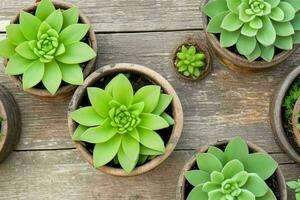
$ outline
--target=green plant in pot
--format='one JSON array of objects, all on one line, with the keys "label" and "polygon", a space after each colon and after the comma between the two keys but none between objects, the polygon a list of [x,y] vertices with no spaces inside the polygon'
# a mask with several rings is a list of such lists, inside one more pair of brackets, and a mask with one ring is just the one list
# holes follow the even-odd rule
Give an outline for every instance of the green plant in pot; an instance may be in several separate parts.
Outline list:
[{"label": "green plant in pot", "polygon": [[210,147],[206,153],[199,153],[197,156],[197,169],[185,172],[185,177],[190,184],[194,187],[188,195],[187,199],[190,200],[267,200],[276,200],[276,197],[265,181],[273,175],[279,165],[268,155],[264,153],[249,153],[248,145],[244,140],[238,137],[229,142],[224,151],[214,146]]},{"label": "green plant in pot", "polygon": [[296,200],[300,200],[300,179],[297,180],[299,181],[293,181],[287,182],[288,187],[296,192],[295,193]]},{"label": "green plant in pot", "polygon": [[300,18],[300,3],[295,0],[210,0],[202,7],[202,11],[210,18],[207,27],[207,32],[214,34],[219,35],[220,46],[224,48],[229,48],[234,47],[235,51],[239,54],[246,57],[250,62],[261,59],[271,62],[277,52],[293,49],[293,44],[300,44],[300,26],[299,22]]},{"label": "green plant in pot", "polygon": [[87,87],[87,93],[91,106],[82,107],[71,113],[72,119],[79,124],[73,136],[73,140],[95,144],[93,151],[93,163],[95,168],[97,168],[111,163],[118,164],[128,173],[132,172],[135,167],[158,155],[164,154],[165,150],[164,142],[161,137],[156,131],[166,128],[174,124],[174,120],[165,111],[172,100],[172,96],[162,93],[160,86],[154,85],[147,85],[134,92],[132,84],[124,74],[119,74],[108,83],[104,89],[96,87]]},{"label": "green plant in pot", "polygon": [[5,69],[6,74],[14,76],[19,76],[22,80],[24,90],[35,87],[41,83],[52,95],[55,95],[63,81],[68,84],[79,85],[83,84],[83,74],[81,64],[95,58],[96,54],[94,50],[86,43],[83,40],[90,28],[90,25],[78,23],[79,17],[79,11],[77,7],[73,7],[69,9],[65,10],[56,9],[51,0],[42,0],[38,5],[34,14],[23,11],[21,11],[18,24],[11,24],[6,27],[7,38],[0,42],[0,55],[8,59],[7,65]]}]

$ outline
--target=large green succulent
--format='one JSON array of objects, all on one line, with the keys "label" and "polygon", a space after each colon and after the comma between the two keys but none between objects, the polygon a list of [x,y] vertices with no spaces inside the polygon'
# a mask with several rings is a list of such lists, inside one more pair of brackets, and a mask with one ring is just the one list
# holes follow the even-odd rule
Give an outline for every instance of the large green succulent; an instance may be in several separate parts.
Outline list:
[{"label": "large green succulent", "polygon": [[267,61],[271,61],[274,56],[276,48],[283,50],[289,50],[293,48],[293,44],[300,44],[300,2],[297,0],[209,0],[202,10],[210,19],[208,24],[207,31],[211,33],[220,34],[220,45],[225,48],[230,47],[235,45],[238,52],[246,57],[249,61],[253,61],[260,57]]},{"label": "large green succulent", "polygon": [[31,88],[42,82],[46,89],[54,96],[61,84],[62,80],[69,84],[80,85],[83,83],[83,74],[80,64],[88,61],[94,58],[96,54],[92,48],[87,44],[81,41],[86,35],[91,25],[78,23],[79,15],[79,11],[77,7],[73,7],[67,10],[56,9],[50,0],[42,0],[37,7],[34,15],[25,11],[21,11],[19,19],[19,24],[11,24],[6,27],[7,34],[7,38],[0,42],[0,55],[9,59],[8,63],[4,72],[9,75],[22,75],[23,86],[24,90]]},{"label": "large green succulent", "polygon": [[151,156],[164,154],[165,148],[162,138],[154,131],[166,128],[174,124],[173,118],[164,111],[172,101],[172,96],[161,93],[161,87],[156,85],[147,85],[134,92],[132,85],[125,75],[119,74],[109,82],[105,89],[93,87],[87,88],[87,92],[91,106],[83,107],[71,113],[71,118],[79,124],[73,136],[73,140],[86,142],[96,144],[93,151],[93,155],[94,167],[98,168],[112,161],[119,163],[124,170],[129,173],[134,169],[137,164],[141,164]]},{"label": "large green succulent", "polygon": [[265,182],[265,180],[272,176],[277,168],[278,164],[268,155],[264,153],[250,153],[246,142],[242,139],[238,137],[230,141],[226,147],[224,152],[220,149],[213,146],[209,148],[207,153],[201,153],[197,155],[197,163],[198,169],[185,172],[185,176],[188,181],[194,188],[188,195],[187,200],[268,200],[276,200],[275,195]]},{"label": "large green succulent", "polygon": [[300,179],[297,180],[299,181],[291,181],[287,183],[288,187],[295,191],[296,199],[296,200],[300,200]]}]

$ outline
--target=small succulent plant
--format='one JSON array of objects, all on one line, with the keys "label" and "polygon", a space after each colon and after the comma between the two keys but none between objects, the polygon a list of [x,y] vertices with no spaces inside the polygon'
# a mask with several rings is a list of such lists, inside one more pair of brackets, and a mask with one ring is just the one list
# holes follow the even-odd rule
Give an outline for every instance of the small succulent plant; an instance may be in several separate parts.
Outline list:
[{"label": "small succulent plant", "polygon": [[284,115],[287,120],[290,121],[292,118],[294,106],[297,100],[300,96],[300,79],[298,78],[293,82],[284,99],[283,105],[282,105],[284,109]]},{"label": "small succulent plant", "polygon": [[260,57],[268,62],[272,60],[274,56],[276,48],[283,50],[291,50],[294,44],[300,43],[300,27],[299,23],[300,17],[300,5],[299,1],[293,0],[209,0],[202,10],[210,19],[207,29],[208,32],[216,34],[220,34],[220,45],[224,48],[230,47],[235,45],[238,52],[246,57],[249,61],[253,61]]},{"label": "small succulent plant", "polygon": [[249,149],[246,142],[242,139],[238,137],[229,142],[224,151],[218,148],[213,146],[208,149],[207,153],[201,153],[197,155],[197,163],[198,169],[185,172],[185,176],[187,180],[194,188],[188,195],[187,200],[268,200],[276,200],[275,195],[265,182],[265,180],[272,176],[279,165],[268,155],[264,153],[249,153]]},{"label": "small succulent plant", "polygon": [[116,164],[119,163],[124,170],[129,173],[139,164],[141,164],[153,156],[164,154],[165,148],[162,138],[154,131],[166,128],[174,124],[173,118],[164,111],[172,101],[172,96],[160,92],[162,87],[155,85],[148,85],[141,88],[135,92],[128,78],[123,74],[119,74],[110,81],[104,89],[93,87],[87,87],[87,93],[91,106],[83,107],[71,113],[71,118],[79,124],[73,136],[73,140],[86,142],[96,144],[93,151],[93,159],[94,167],[97,168],[105,165],[112,161]]},{"label": "small succulent plant", "polygon": [[295,191],[296,199],[296,200],[300,200],[300,179],[297,180],[299,181],[291,181],[287,183],[288,187],[293,190]]},{"label": "small succulent plant", "polygon": [[194,78],[198,78],[201,74],[201,67],[202,69],[205,65],[205,59],[206,57],[204,53],[198,52],[197,51],[195,46],[190,46],[192,47],[187,48],[183,45],[180,52],[177,53],[177,56],[178,62],[176,65],[178,71],[185,76],[189,77],[190,76]]},{"label": "small succulent plant", "polygon": [[22,75],[23,86],[24,90],[31,88],[42,82],[46,89],[54,96],[61,84],[62,80],[69,84],[80,85],[83,83],[83,74],[80,64],[88,61],[94,58],[96,54],[92,48],[87,44],[81,41],[86,35],[91,25],[78,23],[79,17],[79,11],[77,7],[73,7],[67,10],[56,9],[50,0],[42,0],[37,7],[34,15],[25,11],[21,11],[19,19],[19,24],[11,24],[6,27],[7,38],[0,42],[0,55],[9,59],[8,63],[4,72],[9,75]]}]

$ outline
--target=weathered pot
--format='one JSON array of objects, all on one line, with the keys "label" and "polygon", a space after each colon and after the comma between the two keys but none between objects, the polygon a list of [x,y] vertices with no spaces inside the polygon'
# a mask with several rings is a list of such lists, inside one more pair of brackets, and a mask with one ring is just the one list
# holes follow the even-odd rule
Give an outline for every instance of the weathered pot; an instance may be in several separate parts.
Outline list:
[{"label": "weathered pot", "polygon": [[[278,65],[284,61],[296,50],[296,46],[291,50],[287,51],[283,51],[274,56],[273,60],[271,62],[263,61],[255,61],[251,62],[243,56],[235,53],[226,48],[221,48],[219,40],[216,35],[213,34],[206,31],[207,30],[208,20],[209,20],[207,16],[203,13],[203,17],[202,18],[206,37],[211,48],[222,63],[224,65],[233,70],[240,72],[256,72]],[[205,0],[203,5],[205,5],[208,1],[209,0]]]},{"label": "weathered pot", "polygon": [[[204,79],[211,71],[212,69],[212,63],[211,54],[206,44],[202,43],[196,39],[190,38],[189,38],[176,47],[172,55],[172,66],[177,76],[183,79],[190,81],[196,81]],[[179,72],[176,66],[178,62],[177,55],[178,52],[180,52],[183,45],[187,46],[185,47],[195,46],[197,50],[197,52],[202,52],[204,53],[206,57],[205,61],[206,65],[203,68],[201,75],[197,78],[196,79],[190,76],[188,77]]]},{"label": "weathered pot", "polygon": [[298,128],[297,127],[297,126],[299,123],[300,106],[300,99],[299,97],[294,107],[293,114],[292,122],[293,126],[293,131],[295,140],[299,147],[300,149],[300,132]]},{"label": "weathered pot", "polygon": [[[46,89],[32,88],[31,88],[25,91],[29,93],[42,99],[53,99],[57,100],[65,99],[71,95],[75,90],[78,86],[67,84],[65,85],[60,87],[55,95],[51,95]],[[97,52],[97,45],[96,36],[91,26],[88,32],[87,37],[87,38],[89,46],[96,52]],[[84,78],[88,76],[95,68],[96,58],[93,59],[84,64],[83,68],[83,72]],[[59,1],[53,1],[53,3],[57,9],[58,8],[65,10],[69,8],[74,7],[72,4]],[[23,9],[21,10],[28,12],[33,12],[36,10],[38,3],[39,5],[39,0],[36,3],[30,6]],[[82,23],[91,25],[90,24],[90,22],[88,18],[82,13],[80,13],[79,20]],[[18,87],[22,88],[22,82],[19,76],[11,76],[11,77]],[[12,19],[11,24],[19,23],[19,19],[20,13],[19,13]],[[4,59],[4,65],[6,66],[8,61],[7,59]]]},{"label": "weathered pot", "polygon": [[[189,185],[184,176],[185,172],[186,172],[192,169],[196,164],[196,155],[199,153],[206,153],[209,147],[208,145],[205,146],[201,147],[193,156],[184,166],[180,174],[179,179],[177,186],[176,196],[176,200],[184,200],[186,199],[189,192],[188,190],[187,192],[187,188]],[[287,191],[284,176],[279,166],[278,168],[271,178],[276,182],[275,187],[276,185],[275,191],[273,191],[276,196],[277,193],[278,197],[278,200],[287,200]],[[250,142],[247,141],[247,142],[250,152],[254,153],[257,152],[261,152],[266,153],[263,149]],[[212,145],[220,148],[225,147],[228,143],[228,141],[222,141]]]},{"label": "weathered pot", "polygon": [[[86,94],[87,87],[91,86],[98,82],[105,77],[111,75],[115,75],[119,73],[128,73],[135,74],[139,75],[148,80],[152,83],[161,86],[162,90],[167,94],[173,96],[173,100],[171,106],[172,113],[175,123],[172,129],[172,132],[168,141],[166,145],[166,151],[164,155],[159,156],[148,162],[143,165],[136,167],[130,174],[126,173],[123,169],[106,166],[100,167],[99,170],[105,173],[116,176],[134,176],[142,174],[147,172],[155,168],[170,156],[176,145],[181,135],[182,130],[183,126],[183,112],[181,104],[179,98],[170,83],[159,74],[151,69],[139,65],[133,64],[119,63],[121,64],[110,65],[104,66],[97,70],[85,79],[83,86],[78,87],[73,96],[69,105],[68,118],[68,123],[70,135],[72,136],[75,130],[77,125],[70,117],[70,113],[76,110],[80,106],[83,99]],[[81,142],[74,141],[75,146],[83,157],[85,159],[93,166],[93,158],[90,152],[85,148]]]},{"label": "weathered pot", "polygon": [[17,104],[14,98],[10,93],[4,86],[0,85],[0,116],[3,120],[1,124],[0,135],[0,162],[4,161],[8,156],[15,148],[19,140],[21,129],[21,118],[19,109]]},{"label": "weathered pot", "polygon": [[275,136],[275,138],[280,146],[290,157],[291,158],[299,164],[300,164],[300,154],[292,144],[288,137],[287,138],[287,134],[284,129],[282,118],[283,120],[282,113],[282,105],[287,92],[292,84],[296,78],[300,76],[300,66],[299,66],[294,69],[294,70],[290,72],[286,78],[281,83],[276,91],[271,103],[270,108],[270,120],[272,129]]}]

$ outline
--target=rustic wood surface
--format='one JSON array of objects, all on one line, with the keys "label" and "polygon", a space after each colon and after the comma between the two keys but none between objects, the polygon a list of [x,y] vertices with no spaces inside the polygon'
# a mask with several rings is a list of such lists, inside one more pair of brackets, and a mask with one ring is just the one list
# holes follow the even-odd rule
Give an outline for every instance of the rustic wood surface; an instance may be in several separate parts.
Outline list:
[{"label": "rustic wood surface", "polygon": [[[140,64],[152,68],[168,79],[177,92],[183,105],[185,117],[183,134],[175,151],[169,159],[156,169],[144,175],[131,178],[117,178],[106,175],[92,168],[75,150],[67,130],[67,119],[66,115],[68,102],[49,102],[40,100],[18,89],[10,79],[3,72],[3,64],[1,59],[0,66],[0,83],[6,85],[14,95],[21,108],[23,124],[21,138],[16,151],[4,162],[0,166],[0,199],[7,200],[23,199],[34,200],[120,200],[174,200],[179,172],[196,149],[203,145],[239,135],[265,149],[279,162],[287,180],[295,179],[300,177],[300,167],[285,155],[276,143],[269,122],[269,103],[278,84],[294,66],[300,64],[300,48],[287,61],[276,68],[261,73],[247,74],[236,73],[224,67],[213,57],[213,71],[205,80],[198,82],[189,82],[178,79],[172,68],[171,53],[177,45],[191,35],[198,37],[204,41],[204,36],[201,15],[198,9],[201,1],[196,0],[72,0],[70,2],[77,4],[91,20],[94,28],[97,32],[98,48],[98,67],[111,63],[128,62]],[[0,0],[0,38],[4,37],[5,26],[20,8],[29,4],[34,0]],[[290,191],[288,200],[295,200]]]}]

